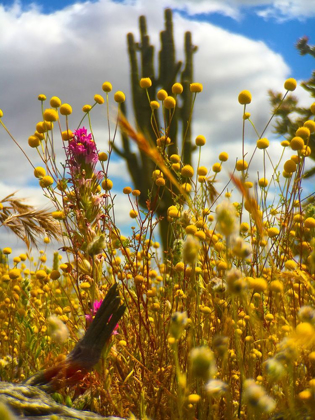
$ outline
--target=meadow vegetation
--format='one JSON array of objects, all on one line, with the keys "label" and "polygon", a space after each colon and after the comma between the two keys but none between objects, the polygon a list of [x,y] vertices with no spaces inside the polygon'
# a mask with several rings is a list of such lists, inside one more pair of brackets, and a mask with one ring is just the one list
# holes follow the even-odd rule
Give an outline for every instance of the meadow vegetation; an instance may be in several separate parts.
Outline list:
[{"label": "meadow vegetation", "polygon": [[[240,156],[225,186],[217,192],[217,183],[229,158],[224,146],[212,168],[202,167],[202,152],[207,140],[201,133],[195,139],[198,157],[196,167],[183,161],[182,151],[167,153],[172,141],[169,135],[173,115],[184,87],[176,82],[169,91],[159,90],[156,98],[149,98],[150,78],[141,78],[140,86],[147,97],[154,140],[133,129],[120,110],[126,96],[120,91],[113,94],[110,82],[102,84],[104,95],[95,94],[93,105],[83,105],[83,117],[75,129],[71,106],[52,96],[49,102],[43,94],[39,95],[41,117],[28,141],[29,146],[37,149],[43,166],[32,168],[40,186],[55,208],[50,215],[62,230],[61,249],[53,255],[53,265],[47,265],[45,246],[51,240],[45,235],[39,259],[34,259],[29,251],[19,255],[4,244],[0,255],[0,377],[2,381],[20,382],[44,367],[49,367],[64,359],[90,323],[107,291],[115,281],[119,284],[120,296],[127,309],[97,367],[75,386],[58,391],[54,396],[59,401],[80,409],[88,409],[104,415],[159,419],[222,419],[315,418],[315,208],[313,197],[302,197],[304,165],[311,153],[309,143],[315,132],[314,117],[307,120],[292,136],[279,140],[283,149],[292,148],[292,158],[273,162],[268,152],[269,140],[257,131],[257,146],[254,153],[261,156],[264,171],[258,181],[251,179],[250,170],[253,158],[246,153],[246,129],[251,125],[256,129],[249,112],[251,93],[243,90],[238,97],[243,128]],[[130,205],[125,213],[134,223],[128,235],[124,236],[115,221],[115,200],[110,172],[113,146],[120,129],[155,164],[150,191],[140,191],[126,185],[122,192],[128,196]],[[92,126],[93,109],[103,105],[109,141],[107,150],[99,150]],[[156,216],[159,203],[166,190],[174,202],[167,209],[167,246],[162,250],[156,231],[162,218]],[[189,89],[192,115],[195,102],[204,89],[200,83],[191,83]],[[279,105],[297,87],[294,78],[284,82],[285,92]],[[66,159],[60,164],[56,159],[57,142],[63,145]],[[146,208],[139,206],[140,194],[147,195]],[[109,109],[114,102],[118,110],[114,121]],[[7,201],[0,202],[0,215],[5,215]],[[0,124],[8,131],[1,111]],[[157,125],[157,113],[164,126]],[[315,102],[309,109],[315,115]],[[277,192],[268,198],[271,188]]]}]

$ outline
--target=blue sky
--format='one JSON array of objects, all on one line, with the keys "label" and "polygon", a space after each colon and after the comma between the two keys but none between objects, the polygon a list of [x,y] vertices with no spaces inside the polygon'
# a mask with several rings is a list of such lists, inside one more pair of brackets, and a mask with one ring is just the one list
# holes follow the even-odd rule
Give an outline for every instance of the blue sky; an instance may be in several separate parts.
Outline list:
[{"label": "blue sky", "polygon": [[[209,13],[197,13],[193,15],[183,8],[177,9],[174,6],[174,11],[178,12],[187,19],[203,22],[209,22],[220,27],[232,32],[243,35],[251,39],[264,42],[274,51],[282,55],[287,63],[291,68],[293,77],[304,80],[308,79],[315,68],[314,63],[314,59],[308,55],[301,57],[295,47],[295,45],[298,39],[304,36],[309,37],[311,44],[315,44],[315,15],[306,18],[305,16],[295,18],[279,19],[275,16],[267,17],[258,16],[259,12],[263,12],[264,6],[249,6],[247,5],[240,8],[241,12],[237,18],[231,16],[227,16],[224,11]],[[49,14],[55,11],[64,9],[66,7],[78,3],[84,3],[84,1],[64,0],[45,1],[21,0],[20,2],[23,9],[27,10],[35,4],[40,7],[42,13]],[[1,0],[0,4],[11,7],[14,2],[14,0]],[[111,0],[117,3],[124,3],[124,0]],[[88,0],[93,4],[98,0]],[[310,4],[315,0],[307,0]],[[287,8],[290,8],[289,1]],[[181,2],[185,5],[185,0]],[[141,12],[145,14],[145,9]]]}]

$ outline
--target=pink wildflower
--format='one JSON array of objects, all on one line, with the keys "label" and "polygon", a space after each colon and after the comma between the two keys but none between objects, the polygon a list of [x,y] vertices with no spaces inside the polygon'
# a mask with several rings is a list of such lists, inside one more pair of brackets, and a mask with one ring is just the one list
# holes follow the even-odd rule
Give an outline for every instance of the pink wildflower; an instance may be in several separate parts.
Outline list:
[{"label": "pink wildflower", "polygon": [[[91,323],[98,310],[99,310],[102,304],[103,300],[99,300],[101,301],[94,301],[92,311],[91,309],[91,314],[86,314],[85,317],[89,324],[90,323]],[[118,334],[117,329],[118,331],[119,326],[117,323],[112,333],[112,335],[116,335]],[[111,315],[108,321],[110,321],[110,320],[112,316]]]}]

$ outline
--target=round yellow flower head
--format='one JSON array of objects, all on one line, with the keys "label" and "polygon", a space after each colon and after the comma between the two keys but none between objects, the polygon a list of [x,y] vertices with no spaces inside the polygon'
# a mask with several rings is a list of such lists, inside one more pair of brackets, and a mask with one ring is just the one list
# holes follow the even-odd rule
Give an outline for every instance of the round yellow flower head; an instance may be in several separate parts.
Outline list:
[{"label": "round yellow flower head", "polygon": [[279,235],[279,230],[277,228],[273,227],[271,229],[270,227],[267,231],[268,236],[269,238],[273,238]]},{"label": "round yellow flower head", "polygon": [[54,109],[46,109],[43,114],[44,118],[44,120],[49,122],[53,122],[57,121],[59,117],[58,116],[58,112]]},{"label": "round yellow flower head", "polygon": [[187,183],[183,183],[182,186],[183,190],[188,193],[190,193],[192,189],[192,188],[191,184]]},{"label": "round yellow flower head", "polygon": [[157,96],[158,100],[163,101],[168,97],[168,96],[167,92],[163,89],[162,89],[157,92]]},{"label": "round yellow flower head", "polygon": [[87,113],[92,109],[91,105],[87,104],[83,106],[82,109],[83,112]]},{"label": "round yellow flower head", "polygon": [[281,146],[284,147],[288,147],[290,144],[290,142],[286,140],[285,140],[281,142]]},{"label": "round yellow flower head", "polygon": [[152,82],[150,78],[141,78],[140,83],[140,87],[146,89],[152,86]]},{"label": "round yellow flower head", "polygon": [[266,178],[263,178],[259,179],[259,186],[262,188],[264,188],[268,186],[268,180]]},{"label": "round yellow flower head", "polygon": [[287,260],[284,265],[286,266],[284,267],[288,270],[295,270],[296,266],[297,268],[297,263],[293,260]]},{"label": "round yellow flower head", "polygon": [[45,101],[46,99],[46,95],[42,94],[39,94],[38,96],[38,100],[41,101]]},{"label": "round yellow flower head", "polygon": [[199,168],[198,166],[197,173],[198,175],[202,176],[206,176],[208,172],[208,169],[206,167],[202,166],[200,166]]},{"label": "round yellow flower head", "polygon": [[302,137],[304,139],[308,139],[310,135],[310,129],[305,126],[298,128],[296,132],[296,136]]},{"label": "round yellow flower head", "polygon": [[135,210],[131,210],[129,213],[130,218],[134,219],[138,217],[138,212]]},{"label": "round yellow flower head", "polygon": [[104,152],[100,152],[98,155],[98,157],[99,161],[104,162],[108,160],[108,155]]},{"label": "round yellow flower head", "polygon": [[295,137],[291,139],[290,146],[292,150],[302,150],[304,146],[304,141],[302,137]]},{"label": "round yellow flower head", "polygon": [[39,139],[39,140],[43,140],[45,138],[44,134],[40,133],[37,131],[35,131],[33,135]]},{"label": "round yellow flower head", "polygon": [[228,153],[224,152],[221,152],[219,155],[219,159],[222,163],[223,162],[227,161],[229,157]]},{"label": "round yellow flower head", "polygon": [[65,215],[63,211],[55,211],[51,213],[52,217],[57,220],[61,220],[65,219]]},{"label": "round yellow flower head", "polygon": [[40,167],[36,167],[34,170],[34,176],[37,178],[41,178],[45,176],[46,174],[46,170],[44,168]]},{"label": "round yellow flower head", "polygon": [[71,114],[72,112],[72,107],[68,104],[64,103],[66,104],[62,104],[60,108],[60,114],[66,116]]},{"label": "round yellow flower head", "polygon": [[107,93],[111,92],[112,90],[112,84],[110,82],[106,81],[107,82],[104,82],[102,86],[102,90],[106,92]]},{"label": "round yellow flower head", "polygon": [[115,102],[119,103],[123,103],[125,100],[125,95],[122,91],[118,91],[114,94],[114,98]]},{"label": "round yellow flower head", "polygon": [[290,78],[286,80],[284,84],[284,88],[288,91],[294,91],[296,89],[297,85],[297,83],[295,79],[294,78]]},{"label": "round yellow flower head", "polygon": [[3,116],[3,112],[0,108],[0,118],[4,117]]},{"label": "round yellow flower head", "polygon": [[107,191],[111,190],[113,186],[113,182],[109,179],[104,179],[102,182],[102,188],[106,191]]},{"label": "round yellow flower head", "polygon": [[97,94],[95,94],[94,97],[94,101],[99,104],[103,104],[104,103],[104,99],[101,95]]},{"label": "round yellow flower head", "polygon": [[175,108],[176,104],[176,100],[173,97],[169,96],[165,98],[164,103],[164,107],[167,109],[171,109]]},{"label": "round yellow flower head", "polygon": [[52,108],[57,108],[61,106],[61,102],[60,98],[59,98],[55,96],[53,96],[50,100],[50,106],[54,107]]},{"label": "round yellow flower head", "polygon": [[123,189],[123,193],[127,195],[128,195],[132,192],[132,188],[128,186],[129,187],[124,187]]},{"label": "round yellow flower head", "polygon": [[47,187],[51,186],[54,182],[53,178],[50,176],[46,176],[48,175],[44,176],[41,180],[41,186],[46,187]]},{"label": "round yellow flower head", "polygon": [[44,241],[45,245],[46,244],[50,243],[50,238],[49,237],[45,237],[43,241]]},{"label": "round yellow flower head", "polygon": [[4,253],[2,254],[8,255],[12,253],[12,249],[9,247],[5,247],[6,248],[3,248],[2,252]]},{"label": "round yellow flower head", "polygon": [[192,404],[195,404],[199,402],[201,398],[201,396],[197,394],[190,394],[187,398],[188,402]]},{"label": "round yellow flower head", "polygon": [[311,109],[312,114],[315,114],[315,102],[311,104],[313,105],[310,106],[310,111]]},{"label": "round yellow flower head", "polygon": [[151,109],[154,110],[158,109],[160,106],[160,104],[156,101],[151,101],[150,104]]},{"label": "round yellow flower head", "polygon": [[200,146],[200,147],[205,145],[206,144],[206,140],[204,136],[202,135],[198,135],[195,140],[195,144],[198,146]]},{"label": "round yellow flower head", "polygon": [[203,85],[200,83],[191,83],[190,86],[190,91],[194,93],[198,93],[202,92],[203,88]]},{"label": "round yellow flower head", "polygon": [[181,159],[180,160],[180,156],[176,154],[172,154],[170,157],[171,162],[175,163],[179,163]]},{"label": "round yellow flower head", "polygon": [[245,112],[243,115],[243,119],[246,120],[250,118],[251,114],[249,112]]},{"label": "round yellow flower head", "polygon": [[160,177],[161,178],[157,178],[155,181],[155,183],[158,187],[162,187],[165,186],[166,181],[165,180],[164,178]]},{"label": "round yellow flower head", "polygon": [[297,166],[295,162],[293,161],[295,160],[289,159],[291,160],[287,160],[284,164],[284,171],[287,173],[292,173],[296,171]]},{"label": "round yellow flower head", "polygon": [[181,83],[175,83],[174,85],[173,83],[172,89],[172,93],[177,94],[181,94],[183,91],[183,87]]},{"label": "round yellow flower head", "polygon": [[189,177],[189,178],[193,176],[194,174],[194,170],[192,166],[190,165],[186,165],[181,169],[181,173],[183,177]]},{"label": "round yellow flower head", "polygon": [[257,147],[260,149],[265,149],[269,147],[269,140],[266,138],[262,138],[258,140],[257,141]]},{"label": "round yellow flower head", "polygon": [[310,217],[306,219],[304,223],[304,226],[307,228],[314,229],[315,227],[315,218],[311,217]]},{"label": "round yellow flower head", "polygon": [[62,138],[64,141],[72,139],[74,136],[73,132],[70,130],[66,130],[68,131],[63,131],[62,134]]},{"label": "round yellow flower head", "polygon": [[212,167],[213,172],[217,173],[221,172],[221,164],[219,163],[215,163]]},{"label": "round yellow flower head", "polygon": [[38,137],[34,136],[30,136],[28,140],[28,143],[30,147],[35,148],[39,146],[40,144],[40,139],[39,141]]},{"label": "round yellow flower head", "polygon": [[141,193],[140,190],[135,189],[135,190],[132,191],[132,195],[136,197],[140,196]]},{"label": "round yellow flower head", "polygon": [[242,105],[250,104],[252,99],[251,93],[247,90],[242,90],[244,91],[241,91],[238,97],[238,102]]},{"label": "round yellow flower head", "polygon": [[300,152],[301,155],[305,157],[306,157],[310,156],[312,151],[310,147],[306,145],[305,145],[301,151]]},{"label": "round yellow flower head", "polygon": [[314,133],[315,131],[315,122],[313,120],[309,120],[304,123],[304,127],[307,127],[309,129],[310,133]]},{"label": "round yellow flower head", "polygon": [[238,160],[236,163],[236,170],[238,171],[242,171],[247,169],[248,167],[248,163],[244,160]]}]

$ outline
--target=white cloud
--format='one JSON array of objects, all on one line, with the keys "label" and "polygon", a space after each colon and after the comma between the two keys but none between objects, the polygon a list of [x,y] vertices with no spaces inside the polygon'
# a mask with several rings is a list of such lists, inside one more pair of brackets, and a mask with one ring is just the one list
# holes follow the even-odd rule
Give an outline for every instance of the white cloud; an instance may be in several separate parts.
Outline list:
[{"label": "white cloud", "polygon": [[315,0],[187,0],[184,2],[181,0],[161,0],[165,6],[176,8],[185,12],[192,16],[205,13],[209,14],[214,13],[219,13],[234,19],[241,19],[243,10],[248,9],[257,8],[255,13],[265,18],[274,18],[280,21],[290,19],[303,19],[310,18],[315,16]]},{"label": "white cloud", "polygon": [[[34,132],[35,124],[41,119],[40,104],[37,100],[38,93],[45,93],[49,99],[54,94],[73,106],[73,113],[70,118],[71,128],[75,128],[82,116],[82,105],[93,102],[94,93],[102,93],[101,86],[106,79],[112,82],[114,91],[122,90],[126,93],[130,116],[131,114],[129,79],[129,66],[126,43],[126,32],[133,32],[138,41],[138,16],[146,14],[151,42],[159,48],[159,31],[163,29],[163,3],[144,1],[123,4],[105,0],[94,3],[80,3],[45,16],[36,7],[24,12],[17,6],[9,10],[0,5],[0,54],[1,58],[0,77],[1,81],[0,107],[4,112],[3,120],[15,137],[24,148],[36,166],[42,163],[35,151],[28,147],[26,138]],[[177,59],[183,59],[183,39],[185,31],[190,30],[193,35],[193,43],[199,47],[194,57],[195,80],[204,84],[204,91],[198,96],[194,112],[194,135],[205,134],[208,143],[203,150],[204,163],[210,166],[215,162],[220,151],[227,147],[232,159],[240,155],[242,120],[242,108],[237,101],[239,90],[248,89],[252,92],[253,100],[249,110],[260,133],[269,118],[270,111],[267,94],[268,89],[282,90],[283,83],[290,70],[280,55],[275,53],[262,42],[252,41],[243,36],[230,33],[211,24],[191,21],[174,14],[174,31],[177,48]],[[30,189],[29,185],[33,177],[33,170],[23,155],[1,128],[0,139],[3,153],[0,160],[1,180],[1,197],[19,188],[21,196],[33,195],[37,197],[40,192],[39,188]],[[100,150],[108,150],[108,134],[105,108],[97,106],[92,114],[92,125]],[[108,175],[120,176],[125,182],[129,177],[124,163],[114,162]],[[249,2],[212,2],[208,0],[204,2],[186,2],[188,6],[195,4],[198,11],[198,6],[226,4],[233,8]],[[126,205],[118,197],[117,208],[119,221],[125,222]],[[256,138],[253,130],[248,130],[248,139],[253,142]],[[62,148],[61,141],[56,147],[60,159]],[[111,121],[113,131],[115,121],[114,116]],[[60,123],[65,126],[63,118]]]}]

